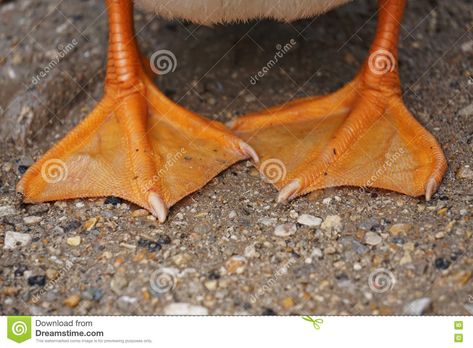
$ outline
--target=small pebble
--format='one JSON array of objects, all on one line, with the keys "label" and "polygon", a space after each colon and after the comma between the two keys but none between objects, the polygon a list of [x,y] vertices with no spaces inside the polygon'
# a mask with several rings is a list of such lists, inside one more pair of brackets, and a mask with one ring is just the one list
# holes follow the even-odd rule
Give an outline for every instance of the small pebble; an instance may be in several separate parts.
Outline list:
[{"label": "small pebble", "polygon": [[132,214],[133,217],[145,217],[151,214],[146,210],[144,209],[138,209],[132,212]]},{"label": "small pebble", "polygon": [[0,217],[4,217],[14,215],[16,214],[16,211],[14,207],[12,206],[0,206]]},{"label": "small pebble", "polygon": [[76,246],[80,245],[81,241],[81,237],[79,236],[75,236],[71,237],[68,237],[67,240],[67,244],[71,246]]},{"label": "small pebble", "polygon": [[325,218],[325,219],[321,225],[321,228],[325,230],[330,231],[341,232],[343,225],[341,221],[341,217],[337,215],[330,215]]},{"label": "small pebble", "polygon": [[318,258],[322,258],[323,254],[321,249],[319,248],[314,248],[312,251],[311,256],[314,257]]},{"label": "small pebble", "polygon": [[23,218],[23,220],[26,225],[33,225],[38,223],[42,221],[42,217],[36,216],[27,216]]},{"label": "small pebble", "polygon": [[437,269],[444,270],[448,269],[451,263],[450,261],[445,259],[441,257],[435,259],[434,264]]},{"label": "small pebble", "polygon": [[409,252],[407,251],[406,251],[400,261],[400,265],[404,265],[407,264],[412,263],[412,258]]},{"label": "small pebble", "polygon": [[289,214],[289,216],[293,219],[298,219],[296,218],[300,215],[294,210],[291,210]]},{"label": "small pebble", "polygon": [[216,290],[218,282],[215,280],[207,280],[204,284],[207,289],[211,291]]},{"label": "small pebble", "polygon": [[248,258],[254,257],[257,256],[257,252],[256,251],[255,246],[256,245],[252,244],[248,246],[244,249],[244,256]]},{"label": "small pebble", "polygon": [[331,203],[332,199],[331,197],[327,197],[329,198],[324,198],[322,201],[323,204],[328,205]]},{"label": "small pebble", "polygon": [[265,217],[260,219],[257,221],[265,226],[272,226],[276,224],[277,223],[277,219],[275,218],[271,218]]},{"label": "small pebble", "polygon": [[288,223],[286,224],[282,224],[275,227],[274,231],[274,235],[278,236],[279,237],[286,237],[292,235],[296,233],[297,229],[296,225],[292,223]]},{"label": "small pebble", "polygon": [[104,204],[118,205],[118,204],[122,203],[122,199],[118,197],[112,196],[110,196],[106,198]]},{"label": "small pebble", "polygon": [[294,307],[295,303],[292,297],[286,297],[286,298],[282,300],[281,304],[284,309],[288,310]]},{"label": "small pebble", "polygon": [[335,254],[336,250],[334,247],[330,246],[329,246],[325,248],[324,251],[325,254],[330,255]]},{"label": "small pebble", "polygon": [[472,180],[473,178],[473,170],[467,165],[465,165],[458,170],[456,174],[456,177],[460,179],[467,179]]},{"label": "small pebble", "polygon": [[424,312],[428,310],[432,302],[430,298],[426,297],[422,298],[420,298],[412,301],[404,306],[404,307],[403,311],[405,315],[420,315],[424,313]]},{"label": "small pebble", "polygon": [[171,303],[164,308],[164,314],[167,315],[208,315],[208,311],[207,308],[200,306],[194,305],[187,303]]},{"label": "small pebble", "polygon": [[5,235],[4,244],[4,249],[11,250],[16,249],[14,248],[26,246],[31,243],[32,238],[29,234],[7,231]]},{"label": "small pebble", "polygon": [[39,286],[44,286],[46,283],[46,277],[43,275],[39,275],[35,276],[30,276],[27,281],[30,286],[38,285]]},{"label": "small pebble", "polygon": [[261,315],[266,316],[276,316],[277,314],[273,309],[269,308],[265,308],[262,313]]},{"label": "small pebble", "polygon": [[231,274],[241,274],[244,270],[246,266],[247,262],[246,258],[242,256],[236,255],[234,256],[233,256],[225,263],[225,267],[228,273]]},{"label": "small pebble", "polygon": [[50,280],[54,280],[58,277],[59,273],[59,272],[54,269],[47,269],[46,272],[46,277]]},{"label": "small pebble", "polygon": [[41,214],[45,213],[49,211],[50,205],[46,203],[42,203],[44,204],[36,204],[28,206],[27,210],[29,214],[33,215],[37,214]]},{"label": "small pebble", "polygon": [[79,303],[81,299],[79,294],[75,294],[71,296],[64,300],[64,304],[71,308],[75,308]]},{"label": "small pebble", "polygon": [[128,284],[128,280],[124,274],[120,273],[116,273],[113,277],[110,283],[110,287],[113,292],[118,295],[122,295],[121,294],[123,290]]},{"label": "small pebble", "polygon": [[253,102],[257,100],[254,94],[246,94],[244,97],[244,101],[247,103],[249,103]]},{"label": "small pebble", "polygon": [[322,222],[322,219],[318,217],[316,217],[312,215],[307,214],[303,214],[299,216],[297,220],[298,223],[306,226],[313,227],[320,226]]},{"label": "small pebble", "polygon": [[459,111],[459,116],[466,117],[473,116],[473,103],[467,106],[466,106]]},{"label": "small pebble", "polygon": [[157,242],[162,245],[165,244],[170,244],[171,242],[171,238],[167,235],[160,235],[158,238]]},{"label": "small pebble", "polygon": [[143,248],[147,248],[150,252],[154,252],[158,251],[162,249],[162,246],[157,242],[150,240],[141,238],[138,242],[138,247]]},{"label": "small pebble", "polygon": [[473,304],[467,303],[468,304],[464,304],[464,308],[472,315],[473,315]]},{"label": "small pebble", "polygon": [[392,226],[391,227],[389,230],[389,231],[392,235],[397,236],[401,234],[405,234],[411,230],[412,229],[412,225],[403,223],[399,223]]},{"label": "small pebble", "polygon": [[382,241],[382,239],[380,235],[374,232],[370,232],[367,232],[365,236],[365,243],[369,245],[377,245],[381,243]]},{"label": "small pebble", "polygon": [[29,167],[29,166],[24,165],[20,165],[19,164],[18,169],[19,174],[23,175],[26,172]]},{"label": "small pebble", "polygon": [[172,257],[172,261],[178,266],[184,266],[188,264],[191,261],[192,257],[190,254],[186,253],[181,253]]},{"label": "small pebble", "polygon": [[88,231],[92,230],[95,226],[97,222],[97,218],[94,217],[87,220],[84,225],[86,231]]}]

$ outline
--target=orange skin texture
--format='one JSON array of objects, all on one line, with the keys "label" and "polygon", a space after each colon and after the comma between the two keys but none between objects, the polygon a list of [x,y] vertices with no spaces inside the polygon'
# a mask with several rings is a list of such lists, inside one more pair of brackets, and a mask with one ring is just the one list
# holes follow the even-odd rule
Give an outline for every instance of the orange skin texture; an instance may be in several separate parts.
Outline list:
[{"label": "orange skin texture", "polygon": [[[239,118],[233,125],[233,133],[218,122],[205,119],[172,102],[153,85],[147,64],[143,64],[133,33],[132,0],[106,0],[109,19],[109,49],[104,96],[92,112],[28,170],[17,185],[17,190],[24,195],[24,201],[29,203],[85,197],[118,196],[147,209],[164,222],[168,208],[187,195],[199,189],[219,173],[236,162],[249,157],[251,152],[242,148],[242,139],[252,146],[261,158],[260,170],[264,176],[264,162],[276,159],[284,166],[284,176],[272,183],[280,191],[279,201],[291,199],[321,188],[346,185],[383,188],[414,196],[426,195],[428,199],[439,186],[447,166],[442,150],[434,137],[417,122],[402,102],[397,59],[397,46],[401,21],[406,0],[380,0],[379,24],[369,57],[354,80],[338,91],[327,96],[307,98]],[[378,52],[388,55],[392,65],[386,72],[379,73],[375,59]]]}]

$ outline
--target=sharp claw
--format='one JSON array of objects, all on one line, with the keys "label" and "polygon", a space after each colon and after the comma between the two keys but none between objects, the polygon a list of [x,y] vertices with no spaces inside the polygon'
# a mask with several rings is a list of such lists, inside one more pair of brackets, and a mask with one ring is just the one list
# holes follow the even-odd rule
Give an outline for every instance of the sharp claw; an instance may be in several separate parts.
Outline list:
[{"label": "sharp claw", "polygon": [[298,180],[293,180],[288,184],[281,189],[278,195],[277,199],[277,203],[282,203],[290,200],[295,197],[301,186],[301,185]]},{"label": "sharp claw", "polygon": [[150,192],[148,196],[148,202],[151,209],[151,213],[158,219],[160,223],[164,223],[166,219],[168,212],[168,207],[167,207],[165,202],[154,192]]},{"label": "sharp claw", "polygon": [[425,197],[426,201],[429,201],[432,197],[432,196],[436,191],[438,186],[436,181],[432,178],[430,178],[427,182],[426,186],[425,187]]},{"label": "sharp claw", "polygon": [[257,163],[259,162],[259,158],[256,152],[251,146],[246,143],[242,141],[239,144],[240,150],[247,156],[251,157],[255,163]]}]

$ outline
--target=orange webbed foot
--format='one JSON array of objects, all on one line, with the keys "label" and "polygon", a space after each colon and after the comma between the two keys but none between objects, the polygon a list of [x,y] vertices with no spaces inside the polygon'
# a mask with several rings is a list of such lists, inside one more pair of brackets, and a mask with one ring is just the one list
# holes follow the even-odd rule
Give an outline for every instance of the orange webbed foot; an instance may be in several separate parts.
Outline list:
[{"label": "orange webbed foot", "polygon": [[432,135],[418,123],[404,105],[399,95],[395,93],[386,95],[382,92],[372,90],[361,82],[360,77],[336,93],[323,97],[310,98],[294,102],[279,108],[270,109],[261,114],[248,115],[237,120],[233,126],[234,131],[254,148],[260,156],[259,168],[263,176],[279,190],[278,201],[283,202],[318,189],[339,186],[373,187],[391,190],[413,196],[425,195],[428,200],[438,187],[446,169],[446,162],[440,147]]},{"label": "orange webbed foot", "polygon": [[181,107],[164,96],[154,85],[147,72],[149,67],[142,64],[133,32],[132,0],[107,0],[110,33],[107,72],[104,97],[90,114],[62,140],[51,149],[28,170],[17,185],[17,190],[24,195],[24,201],[28,203],[86,197],[94,197],[114,195],[135,203],[148,210],[163,223],[170,207],[185,196],[201,188],[216,175],[237,161],[251,157],[258,161],[255,151],[218,122],[205,119]]},{"label": "orange webbed foot", "polygon": [[146,76],[142,76],[144,90],[139,93],[133,93],[124,97],[107,94],[87,118],[74,129],[61,141],[50,150],[25,173],[17,187],[18,191],[24,194],[24,201],[28,203],[84,197],[94,197],[114,195],[125,199],[147,209],[161,221],[165,220],[168,208],[185,196],[199,189],[219,173],[237,161],[250,157],[257,158],[253,150],[219,123],[207,120],[177,105],[165,97]]},{"label": "orange webbed foot", "polygon": [[280,190],[278,201],[285,201],[321,188],[340,186],[376,187],[399,192],[413,196],[425,195],[428,201],[440,184],[447,167],[443,152],[434,137],[415,120],[402,101],[397,61],[400,24],[407,0],[379,0],[379,19],[377,32],[369,56],[357,77],[338,92],[323,97],[307,98],[238,119],[233,125],[233,130],[253,147],[261,157],[259,168],[263,176]]}]

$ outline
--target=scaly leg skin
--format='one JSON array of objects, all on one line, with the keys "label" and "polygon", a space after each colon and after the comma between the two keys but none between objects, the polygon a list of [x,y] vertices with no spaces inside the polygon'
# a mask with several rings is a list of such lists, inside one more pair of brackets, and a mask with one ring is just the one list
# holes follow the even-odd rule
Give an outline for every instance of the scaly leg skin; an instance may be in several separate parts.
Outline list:
[{"label": "scaly leg skin", "polygon": [[153,84],[147,73],[149,67],[142,64],[133,31],[133,5],[131,0],[106,0],[110,32],[107,71],[104,97],[87,117],[62,140],[51,149],[28,170],[17,185],[17,190],[24,195],[24,201],[28,203],[86,197],[94,197],[114,195],[135,203],[148,210],[162,222],[166,219],[168,208],[185,196],[199,189],[220,172],[236,162],[251,156],[257,161],[255,152],[220,123],[207,120],[182,108],[165,97]]},{"label": "scaly leg skin", "polygon": [[283,202],[322,188],[341,186],[375,187],[399,192],[413,196],[425,195],[427,201],[438,188],[447,167],[443,152],[434,137],[415,120],[402,101],[397,61],[400,23],[407,0],[379,0],[380,14],[376,36],[368,58],[355,79],[337,92],[326,96],[302,99],[282,106],[269,109],[261,113],[248,115],[237,120],[232,126],[237,135],[250,144],[260,156],[259,172],[279,189],[278,202]]}]

